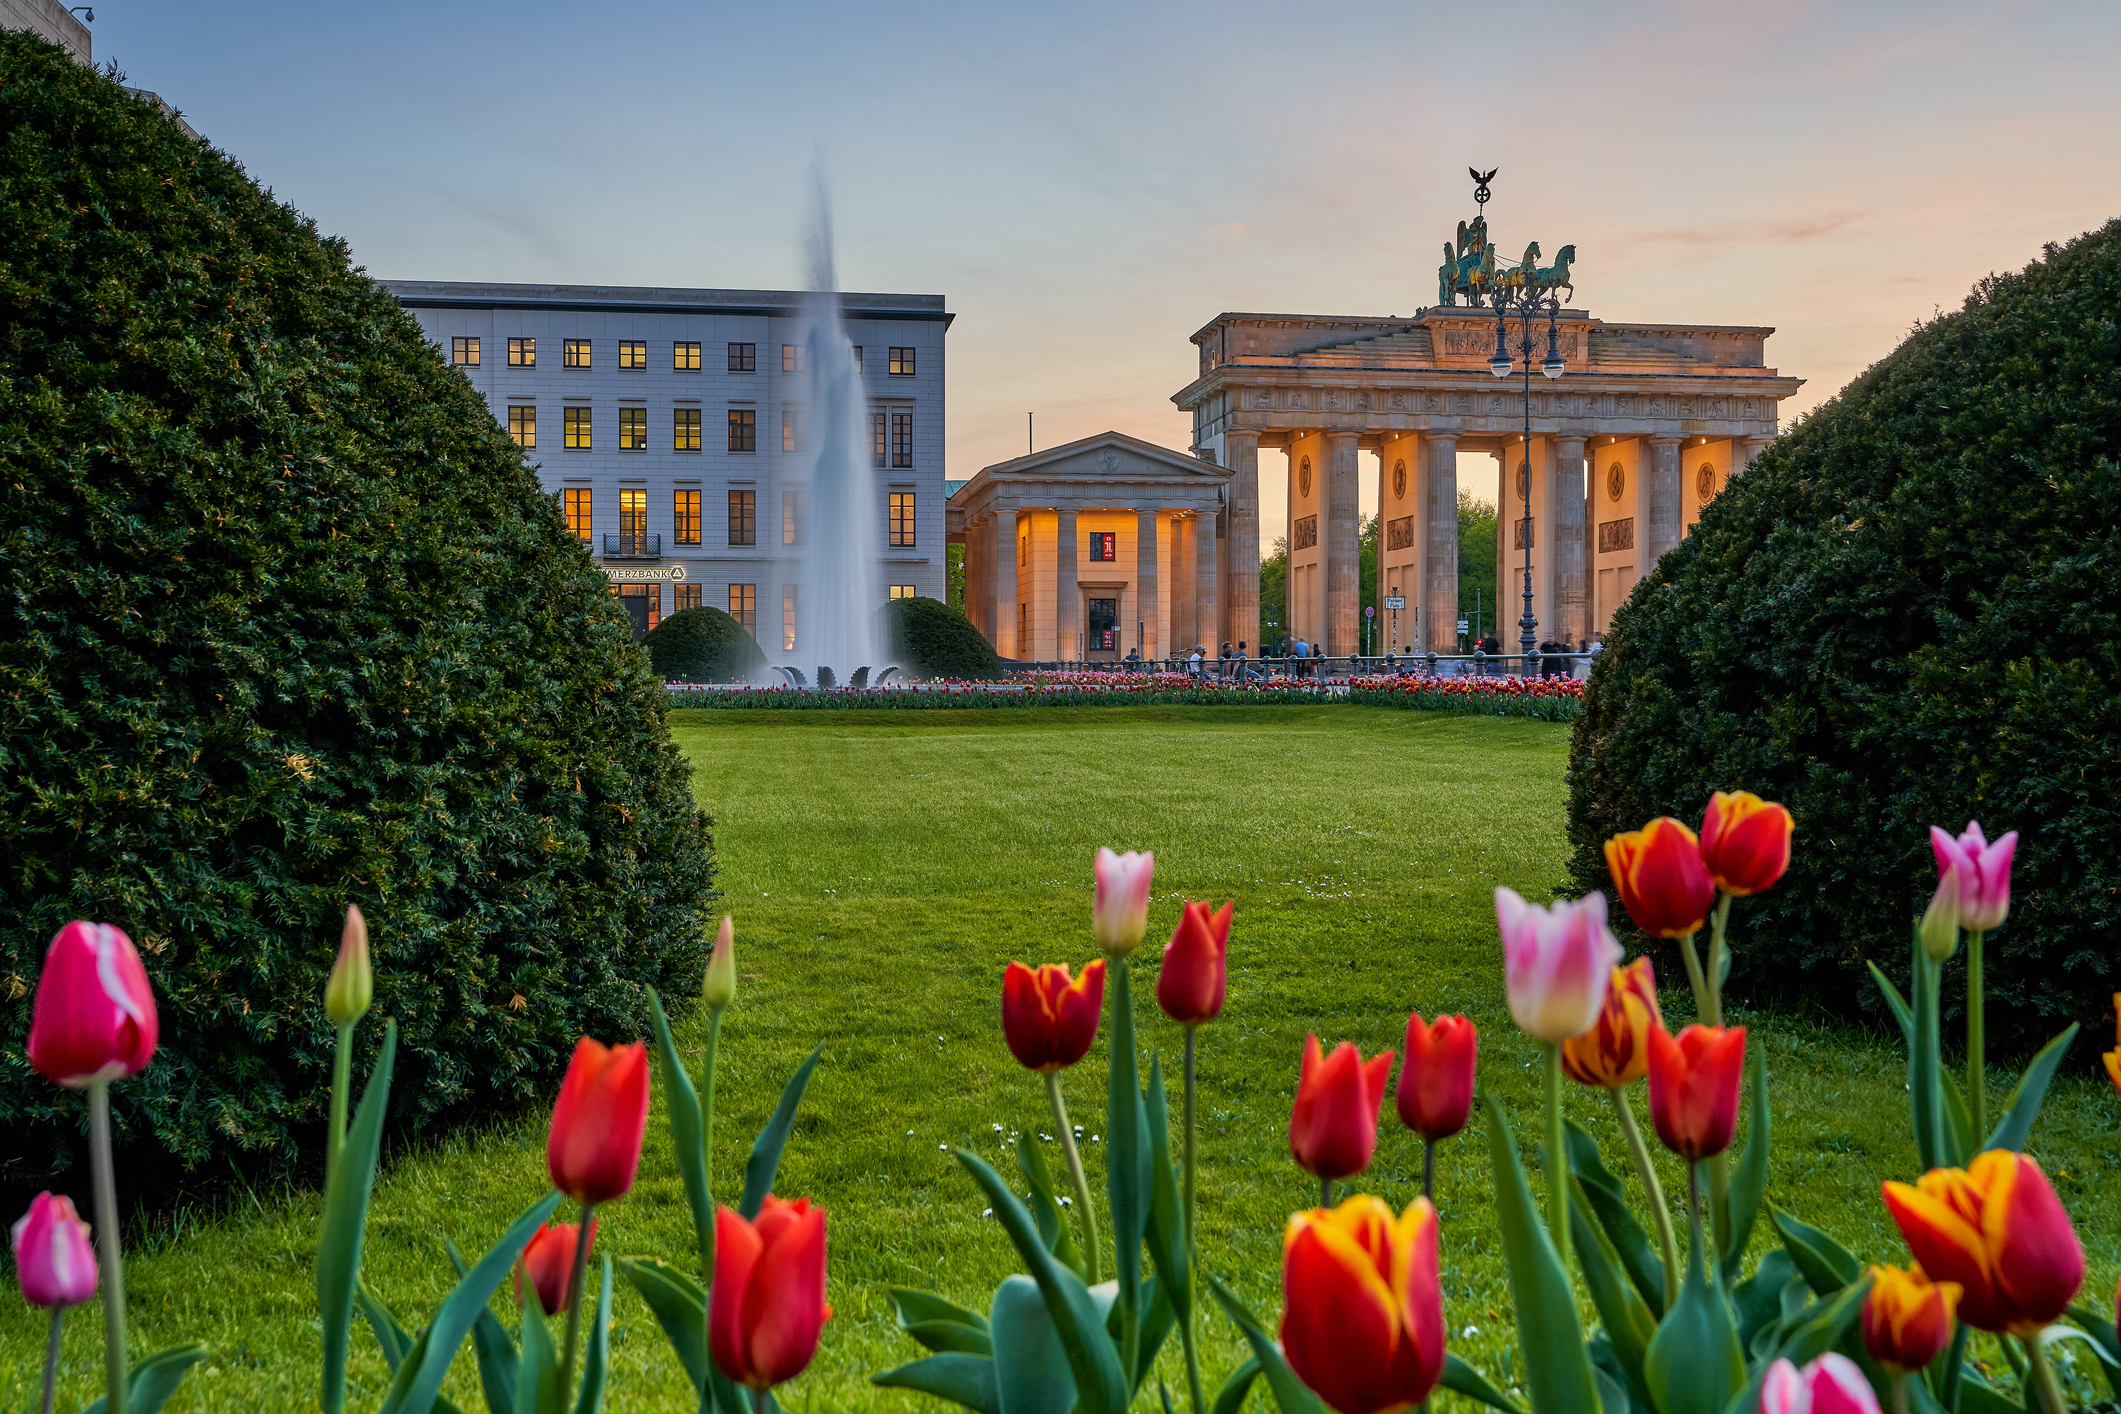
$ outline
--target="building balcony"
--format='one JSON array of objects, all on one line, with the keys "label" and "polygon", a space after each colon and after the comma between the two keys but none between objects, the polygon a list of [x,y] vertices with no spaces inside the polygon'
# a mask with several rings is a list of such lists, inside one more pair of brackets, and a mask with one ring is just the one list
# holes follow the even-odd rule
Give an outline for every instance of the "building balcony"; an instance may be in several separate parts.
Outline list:
[{"label": "building balcony", "polygon": [[603,535],[603,558],[607,560],[652,560],[661,558],[661,537],[659,533],[623,532]]}]

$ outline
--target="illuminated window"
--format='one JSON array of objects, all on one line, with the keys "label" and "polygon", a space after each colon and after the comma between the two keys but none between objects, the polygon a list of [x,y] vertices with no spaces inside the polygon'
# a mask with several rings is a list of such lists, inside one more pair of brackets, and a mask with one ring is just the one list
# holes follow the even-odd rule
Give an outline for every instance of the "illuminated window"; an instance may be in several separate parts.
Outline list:
[{"label": "illuminated window", "polygon": [[728,495],[728,544],[732,546],[750,546],[756,544],[756,493],[751,490],[729,490]]},{"label": "illuminated window", "polygon": [[887,424],[886,413],[874,410],[871,414],[871,451],[873,466],[880,468],[886,466],[887,444]]},{"label": "illuminated window", "polygon": [[892,420],[891,466],[896,469],[909,469],[913,467],[913,415],[909,412],[893,412]]},{"label": "illuminated window", "polygon": [[647,444],[646,407],[621,407],[620,412],[620,450],[625,451],[645,451]]},{"label": "illuminated window", "polygon": [[673,613],[702,606],[702,587],[697,584],[674,584],[672,588],[673,600]]},{"label": "illuminated window", "polygon": [[563,442],[567,449],[586,450],[591,448],[591,408],[579,406],[568,406],[563,411]]},{"label": "illuminated window", "polygon": [[592,493],[589,488],[570,487],[563,490],[563,509],[569,531],[585,542],[591,539],[593,522]]},{"label": "illuminated window", "polygon": [[508,430],[511,437],[520,447],[535,449],[536,445],[536,407],[532,405],[511,405],[508,409]]},{"label": "illuminated window", "polygon": [[646,367],[646,342],[642,341],[621,340],[619,344],[619,367],[623,370],[643,371]]},{"label": "illuminated window", "polygon": [[752,343],[731,343],[727,345],[728,355],[728,371],[747,373],[756,372],[756,345]]},{"label": "illuminated window", "polygon": [[510,337],[507,341],[507,362],[509,367],[534,367],[536,363],[536,341],[534,337]]},{"label": "illuminated window", "polygon": [[784,546],[801,544],[802,529],[807,518],[807,492],[802,490],[784,490],[782,494],[783,523],[782,530]]},{"label": "illuminated window", "polygon": [[646,490],[638,488],[621,489],[620,496],[620,534],[623,540],[637,543],[646,535]]},{"label": "illuminated window", "polygon": [[891,492],[889,498],[889,545],[893,548],[915,547],[915,492]]},{"label": "illuminated window", "polygon": [[756,602],[756,586],[752,584],[728,584],[727,612],[749,633],[755,634]]},{"label": "illuminated window", "polygon": [[893,600],[916,598],[916,586],[910,585],[889,585],[889,597]]},{"label": "illuminated window", "polygon": [[799,599],[799,585],[788,584],[783,586],[783,651],[793,651],[797,645],[797,615]]},{"label": "illuminated window", "polygon": [[480,338],[475,336],[466,337],[461,336],[452,338],[452,364],[459,366],[476,367],[480,366]]},{"label": "illuminated window", "polygon": [[756,431],[755,412],[750,409],[730,409],[728,413],[728,450],[733,453],[750,453],[756,450]]},{"label": "illuminated window", "polygon": [[888,371],[891,376],[915,376],[915,349],[911,347],[894,347],[889,348],[889,358]]},{"label": "illuminated window", "polygon": [[682,545],[700,545],[702,540],[701,519],[701,492],[696,489],[679,489],[674,492],[673,511],[674,541]]},{"label": "illuminated window", "polygon": [[1089,560],[1097,562],[1117,562],[1117,536],[1115,532],[1093,532],[1089,538]]},{"label": "illuminated window", "polygon": [[678,371],[699,371],[701,366],[701,344],[696,341],[673,341],[673,368]]},{"label": "illuminated window", "polygon": [[591,341],[584,339],[565,339],[563,343],[563,367],[574,368],[586,369],[591,367]]},{"label": "illuminated window", "polygon": [[785,344],[781,346],[782,364],[782,372],[787,373],[805,372],[805,349],[803,345]]},{"label": "illuminated window", "polygon": [[697,452],[701,450],[701,411],[696,408],[676,408],[673,413],[673,449],[679,452]]},{"label": "illuminated window", "polygon": [[798,423],[797,414],[791,410],[784,410],[782,414],[782,440],[781,450],[785,453],[797,452]]},{"label": "illuminated window", "polygon": [[854,371],[858,373],[863,372],[863,346],[855,345],[852,349]]}]

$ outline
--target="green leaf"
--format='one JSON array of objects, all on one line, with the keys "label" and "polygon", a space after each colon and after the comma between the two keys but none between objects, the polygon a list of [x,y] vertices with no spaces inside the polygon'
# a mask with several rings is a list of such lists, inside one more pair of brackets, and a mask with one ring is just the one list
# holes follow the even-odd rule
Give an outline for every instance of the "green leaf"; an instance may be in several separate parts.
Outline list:
[{"label": "green leaf", "polygon": [[[1140,1322],[1136,1366],[1133,1377],[1133,1387],[1137,1392],[1155,1365],[1157,1355],[1176,1323],[1176,1315],[1164,1285],[1158,1277],[1151,1276],[1143,1286],[1143,1308]],[[1108,1320],[1108,1332],[1113,1323]]]},{"label": "green leaf", "polygon": [[1138,1325],[1140,1314],[1141,1253],[1151,1203],[1149,1141],[1138,1069],[1129,959],[1118,958],[1109,965],[1107,989],[1111,1008],[1108,1071],[1108,1114],[1105,1139],[1109,1212],[1113,1231],[1114,1272],[1118,1282],[1118,1300],[1123,1322],[1130,1326]]},{"label": "green leaf", "polygon": [[2026,1414],[2025,1408],[2009,1399],[1988,1385],[1970,1377],[1962,1377],[1960,1382],[1958,1408],[1960,1414]]},{"label": "green leaf", "polygon": [[709,1161],[704,1141],[705,1123],[698,1092],[676,1047],[658,994],[653,987],[648,989],[656,1048],[662,1074],[662,1096],[667,1112],[679,1171],[694,1222],[696,1241],[702,1257],[713,1250],[715,1214],[710,1184]]},{"label": "green leaf", "polygon": [[1988,1138],[1984,1148],[2021,1151],[2042,1105],[2048,1085],[2079,1030],[2077,1022],[2073,1024],[2048,1043],[2029,1063],[2013,1092],[2002,1121]]},{"label": "green leaf", "polygon": [[327,1186],[315,1265],[317,1295],[322,1328],[322,1406],[325,1414],[337,1414],[345,1405],[347,1357],[363,1246],[393,1068],[396,1042],[396,1022],[387,1021],[382,1045]]},{"label": "green leaf", "polygon": [[1265,1379],[1281,1414],[1325,1414],[1324,1404],[1298,1378],[1288,1364],[1278,1345],[1262,1329],[1250,1311],[1218,1277],[1210,1275],[1208,1280],[1211,1291],[1248,1341],[1261,1374]]},{"label": "green leaf", "polygon": [[1508,1414],[1524,1414],[1523,1410],[1476,1369],[1456,1355],[1447,1353],[1440,1382],[1441,1387]]},{"label": "green leaf", "polygon": [[1664,1298],[1664,1270],[1663,1261],[1629,1207],[1619,1180],[1603,1164],[1594,1139],[1572,1121],[1566,1121],[1565,1149],[1573,1172],[1634,1287],[1654,1317],[1662,1314]]},{"label": "green leaf", "polygon": [[694,1275],[654,1258],[630,1258],[619,1261],[619,1269],[654,1315],[695,1389],[706,1387],[712,1362],[705,1331],[707,1292]]},{"label": "green leaf", "polygon": [[754,1143],[746,1168],[746,1179],[738,1212],[748,1220],[754,1220],[772,1188],[783,1149],[794,1121],[796,1111],[825,1044],[821,1040],[787,1083],[775,1112]]},{"label": "green leaf", "polygon": [[1581,1414],[1597,1406],[1598,1391],[1569,1281],[1533,1201],[1508,1119],[1499,1097],[1487,1096],[1498,1227],[1502,1233],[1532,1409],[1537,1414]]},{"label": "green leaf", "polygon": [[870,1383],[881,1387],[910,1389],[954,1402],[979,1414],[1001,1414],[994,1362],[988,1358],[959,1353],[946,1353],[931,1356],[870,1377]]},{"label": "green leaf", "polygon": [[1043,1241],[1059,1260],[1082,1276],[1088,1276],[1085,1259],[1074,1239],[1072,1227],[1058,1201],[1052,1178],[1040,1146],[1029,1130],[1019,1134],[1016,1146],[1017,1160],[1029,1187],[1029,1206]]},{"label": "green leaf", "polygon": [[1252,1386],[1261,1373],[1259,1361],[1256,1357],[1248,1359],[1234,1370],[1215,1395],[1209,1414],[1240,1414]]},{"label": "green leaf", "polygon": [[1774,1247],[1764,1254],[1753,1276],[1737,1284],[1733,1291],[1733,1302],[1739,1325],[1741,1343],[1749,1351],[1754,1350],[1755,1337],[1762,1331],[1779,1325],[1783,1315],[1781,1302],[1784,1291],[1794,1285],[1803,1286],[1802,1280],[1786,1249]]},{"label": "green leaf", "polygon": [[513,1414],[560,1414],[563,1395],[557,1354],[538,1296],[527,1283],[519,1304],[520,1320],[518,1331],[522,1348]]},{"label": "green leaf", "polygon": [[[479,1312],[472,1329],[472,1337],[484,1396],[490,1414],[511,1414],[519,1359],[515,1344],[489,1307]],[[452,1242],[445,1239],[445,1251],[460,1280],[467,1273],[467,1265]]]},{"label": "green leaf", "polygon": [[612,1287],[612,1259],[607,1255],[602,1258],[600,1286],[595,1318],[584,1357],[582,1383],[574,1414],[600,1414],[608,1368]]},{"label": "green leaf", "polygon": [[1596,1227],[1580,1182],[1572,1191],[1571,1214],[1572,1243],[1589,1293],[1615,1353],[1632,1381],[1641,1382],[1643,1354],[1656,1327],[1656,1319],[1633,1286],[1623,1278],[1609,1257],[1602,1232]]},{"label": "green leaf", "polygon": [[[1601,1414],[1630,1414],[1632,1403],[1629,1393],[1624,1383],[1594,1364],[1594,1371],[1601,1403]],[[1727,971],[1729,955],[1725,953],[1725,965]]]},{"label": "green leaf", "polygon": [[2068,1315],[2087,1331],[2101,1349],[2103,1357],[2109,1365],[2121,1366],[2121,1332],[2115,1323],[2080,1302],[2068,1307]]},{"label": "green leaf", "polygon": [[1036,1280],[1018,1273],[1004,1279],[995,1292],[989,1316],[995,1389],[999,1404],[1009,1414],[1070,1414],[1075,1405],[1077,1391],[1068,1356]]},{"label": "green leaf", "polygon": [[1837,1345],[1860,1314],[1863,1301],[1872,1280],[1866,1273],[1861,1279],[1850,1283],[1823,1304],[1816,1312],[1794,1323],[1780,1347],[1780,1353],[1801,1367]]},{"label": "green leaf", "polygon": [[1705,1238],[1698,1213],[1691,1217],[1688,1266],[1677,1300],[1660,1323],[1644,1355],[1644,1381],[1658,1414],[1720,1414],[1747,1381],[1747,1369],[1734,1321],[1720,1283],[1713,1283],[1707,1278],[1704,1257]]},{"label": "green leaf", "polygon": [[1954,1166],[1964,1167],[1974,1155],[1971,1118],[1952,1070],[1941,1066],[1938,1070],[1940,1129],[1946,1159]]},{"label": "green leaf", "polygon": [[370,1326],[385,1358],[387,1367],[394,1375],[413,1346],[414,1339],[363,1282],[358,1285],[356,1295],[357,1305]]},{"label": "green leaf", "polygon": [[1792,1261],[1814,1293],[1822,1297],[1831,1297],[1862,1274],[1862,1264],[1835,1240],[1769,1203],[1769,1215]]},{"label": "green leaf", "polygon": [[1897,988],[1875,962],[1867,962],[1866,965],[1877,983],[1902,1032],[1904,1044],[1912,1049],[1915,1038],[1915,1026],[1909,1005]]},{"label": "green leaf", "polygon": [[1147,1232],[1148,1246],[1169,1304],[1179,1319],[1187,1316],[1191,1293],[1188,1252],[1178,1174],[1171,1161],[1169,1118],[1159,1056],[1152,1055],[1145,1116],[1149,1147],[1150,1197]]},{"label": "green leaf", "polygon": [[1752,1091],[1747,1141],[1740,1160],[1730,1176],[1727,1192],[1727,1244],[1722,1255],[1721,1269],[1725,1283],[1735,1282],[1740,1272],[1767,1183],[1771,1127],[1764,1053],[1756,1046],[1751,1057]]},{"label": "green leaf", "polygon": [[931,1321],[900,1324],[904,1333],[928,1350],[940,1353],[950,1352],[992,1356],[991,1334],[986,1329],[978,1329],[955,1322]]},{"label": "green leaf", "polygon": [[992,1355],[987,1319],[929,1292],[894,1287],[886,1289],[893,1302],[900,1329],[929,1350],[939,1352]]},{"label": "green leaf", "polygon": [[[208,1356],[208,1347],[203,1344],[192,1344],[167,1349],[142,1358],[131,1365],[128,1380],[127,1407],[129,1414],[156,1414],[174,1393],[190,1368]],[[101,1414],[107,1406],[107,1399],[97,1399],[83,1414]]]},{"label": "green leaf", "polygon": [[1937,970],[1923,949],[1918,924],[1913,931],[1911,987],[1910,999],[1916,1035],[1909,1051],[1909,1095],[1919,1161],[1925,1170],[1943,1166],[1944,1137],[1939,1078]]}]

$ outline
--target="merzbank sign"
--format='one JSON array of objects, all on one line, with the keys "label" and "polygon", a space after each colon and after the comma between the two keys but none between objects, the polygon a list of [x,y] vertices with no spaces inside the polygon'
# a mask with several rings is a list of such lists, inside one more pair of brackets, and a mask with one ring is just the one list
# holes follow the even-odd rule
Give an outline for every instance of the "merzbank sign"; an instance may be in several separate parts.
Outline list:
[{"label": "merzbank sign", "polygon": [[601,567],[606,576],[614,582],[653,582],[662,581],[681,582],[687,578],[686,569],[681,563],[664,567],[618,567],[606,565]]}]

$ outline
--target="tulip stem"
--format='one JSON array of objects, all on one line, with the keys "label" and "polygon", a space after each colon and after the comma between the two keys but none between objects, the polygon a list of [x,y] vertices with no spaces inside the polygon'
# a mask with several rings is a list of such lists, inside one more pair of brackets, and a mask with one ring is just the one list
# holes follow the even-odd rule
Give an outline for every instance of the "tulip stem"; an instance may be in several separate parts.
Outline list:
[{"label": "tulip stem", "polygon": [[1062,1145],[1074,1193],[1082,1235],[1089,1285],[1095,1286],[1101,1281],[1099,1245],[1095,1217],[1089,1188],[1062,1095],[1059,1070],[1047,1072],[1044,1076],[1058,1136]]},{"label": "tulip stem", "polygon": [[1970,929],[1967,935],[1967,1103],[1972,1132],[1971,1141],[1977,1151],[1987,1143],[1985,1089],[1985,1061],[1983,955],[1984,932]]},{"label": "tulip stem", "polygon": [[2029,1362],[2031,1378],[2029,1382],[2038,1392],[2041,1403],[2047,1414],[2068,1414],[2068,1406],[2052,1366],[2048,1360],[2038,1335],[2019,1338]]},{"label": "tulip stem", "polygon": [[127,1410],[128,1372],[122,1263],[110,1126],[109,1081],[98,1078],[89,1087],[91,1153],[96,1233],[103,1293],[107,1386],[107,1410]]},{"label": "tulip stem", "polygon": [[1897,1374],[1893,1377],[1891,1386],[1893,1414],[1910,1414],[1906,1387],[1909,1376],[1903,1374]]},{"label": "tulip stem", "polygon": [[337,1028],[327,1145],[327,1182],[336,1171],[346,1129],[350,1083],[351,1042],[354,1026],[350,1023]]},{"label": "tulip stem", "polygon": [[1433,1202],[1435,1163],[1435,1141],[1424,1136],[1423,1145],[1423,1173],[1422,1188],[1423,1196]]},{"label": "tulip stem", "polygon": [[572,1382],[576,1361],[588,1256],[593,1236],[593,1223],[596,1204],[584,1202],[581,1208],[567,1296],[568,1312],[560,1377],[561,1408],[570,1406],[573,1387]]},{"label": "tulip stem", "polygon": [[1206,1414],[1207,1406],[1202,1385],[1193,1318],[1199,1260],[1197,1248],[1197,1024],[1184,1029],[1183,1098],[1184,1138],[1183,1169],[1183,1205],[1187,1292],[1181,1327],[1182,1344],[1194,1414]]},{"label": "tulip stem", "polygon": [[716,1222],[712,1191],[712,1140],[715,1106],[716,1063],[721,1016],[720,1009],[710,1008],[704,1045],[704,1061],[703,1082],[700,1090],[702,1170],[707,1177],[709,1199],[706,1213],[695,1215],[696,1234],[705,1284],[711,1289],[714,1279],[716,1256]]},{"label": "tulip stem", "polygon": [[1332,1187],[1330,1178],[1320,1176],[1320,1206],[1329,1210],[1332,1206]]},{"label": "tulip stem", "polygon": [[1617,1120],[1646,1193],[1646,1199],[1655,1219],[1664,1266],[1665,1309],[1670,1310],[1677,1301],[1680,1279],[1675,1233],[1663,1191],[1650,1154],[1622,1087],[1614,1087],[1609,1090]]},{"label": "tulip stem", "polygon": [[1545,1087],[1545,1117],[1546,1123],[1544,1160],[1548,1182],[1548,1218],[1550,1233],[1565,1276],[1571,1260],[1570,1233],[1570,1181],[1564,1141],[1561,1047],[1551,1043],[1547,1048]]},{"label": "tulip stem", "polygon": [[1680,938],[1682,956],[1696,1005],[1698,1019],[1704,1024],[1718,1024],[1710,1019],[1715,1003],[1708,990],[1706,979],[1695,943],[1695,933],[1687,933]]},{"label": "tulip stem", "polygon": [[769,1388],[752,1391],[752,1404],[753,1414],[779,1414],[777,1402]]},{"label": "tulip stem", "polygon": [[61,1347],[61,1325],[65,1309],[64,1305],[54,1305],[51,1312],[47,1352],[44,1370],[42,1414],[53,1414],[55,1394],[55,1383]]},{"label": "tulip stem", "polygon": [[1727,923],[1733,896],[1726,892],[1720,892],[1711,919],[1711,942],[1705,976],[1708,992],[1708,1009],[1704,1018],[1710,1026],[1722,1026],[1721,991],[1725,961]]},{"label": "tulip stem", "polygon": [[1700,1160],[1689,1161],[1688,1168],[1690,1226],[1692,1230],[1691,1237],[1698,1241],[1700,1234],[1700,1184],[1699,1180]]}]

